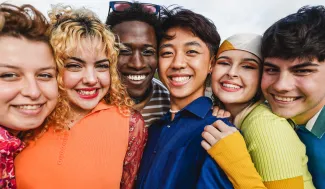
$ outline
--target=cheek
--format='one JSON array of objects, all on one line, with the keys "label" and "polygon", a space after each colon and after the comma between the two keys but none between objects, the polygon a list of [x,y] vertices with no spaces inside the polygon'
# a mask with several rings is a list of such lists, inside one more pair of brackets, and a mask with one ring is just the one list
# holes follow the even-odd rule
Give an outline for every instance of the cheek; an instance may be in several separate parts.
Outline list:
[{"label": "cheek", "polygon": [[128,65],[126,64],[131,60],[129,60],[131,56],[129,56],[119,55],[118,58],[117,68],[119,71]]},{"label": "cheek", "polygon": [[151,57],[146,60],[145,61],[145,62],[152,70],[156,70],[157,68],[157,58],[153,57]]},{"label": "cheek", "polygon": [[54,100],[56,101],[58,97],[59,93],[58,92],[58,86],[56,80],[52,80],[54,81],[45,82],[41,82],[39,85],[40,89],[41,90],[43,95],[49,100]]},{"label": "cheek", "polygon": [[110,86],[110,79],[111,81],[110,77],[110,73],[108,72],[101,72],[103,73],[99,73],[97,76],[100,83],[103,88],[109,88]]},{"label": "cheek", "polygon": [[219,81],[222,77],[224,75],[227,73],[226,70],[221,67],[215,66],[214,66],[212,70],[212,74],[211,77],[212,75],[212,80],[215,81]]},{"label": "cheek", "polygon": [[275,78],[269,75],[265,74],[263,74],[261,83],[261,87],[263,91],[265,91],[270,87],[273,82],[273,81]]},{"label": "cheek", "polygon": [[63,84],[66,89],[73,89],[78,83],[82,81],[82,73],[80,72],[74,72],[64,71],[63,76]]},{"label": "cheek", "polygon": [[6,84],[0,83],[0,90],[1,88],[0,97],[0,102],[3,106],[4,103],[10,102],[10,101],[15,99],[15,98],[20,92],[23,86],[22,86],[18,83],[4,83]]}]

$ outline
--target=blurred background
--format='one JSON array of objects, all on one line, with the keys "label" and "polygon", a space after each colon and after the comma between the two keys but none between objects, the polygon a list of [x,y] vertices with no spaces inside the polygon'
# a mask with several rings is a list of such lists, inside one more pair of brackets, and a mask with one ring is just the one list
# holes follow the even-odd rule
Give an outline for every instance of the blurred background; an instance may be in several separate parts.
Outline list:
[{"label": "blurred background", "polygon": [[[325,0],[143,0],[142,2],[151,3],[165,6],[167,7],[173,4],[179,5],[196,12],[202,14],[212,20],[215,24],[223,40],[224,39],[235,33],[242,32],[251,32],[261,34],[272,24],[279,19],[287,15],[296,12],[301,7],[305,5],[325,5]],[[79,7],[83,6],[96,12],[102,21],[105,21],[109,8],[109,0],[0,0],[0,2],[5,2],[18,5],[25,4],[31,4],[46,14],[51,7],[51,4],[61,3],[75,7]]]}]

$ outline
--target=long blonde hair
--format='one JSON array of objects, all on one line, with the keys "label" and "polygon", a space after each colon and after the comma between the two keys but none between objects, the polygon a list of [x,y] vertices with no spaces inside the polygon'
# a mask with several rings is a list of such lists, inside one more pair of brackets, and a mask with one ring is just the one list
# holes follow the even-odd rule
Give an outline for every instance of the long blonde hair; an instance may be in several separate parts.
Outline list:
[{"label": "long blonde hair", "polygon": [[[104,47],[104,50],[110,63],[110,75],[111,83],[109,91],[104,98],[107,104],[111,104],[117,106],[123,115],[129,115],[134,102],[128,95],[125,86],[123,86],[120,80],[117,69],[118,45],[115,41],[114,35],[98,18],[93,12],[85,8],[73,9],[69,6],[55,5],[49,13],[51,25],[50,43],[53,48],[55,60],[58,68],[58,80],[60,97],[59,104],[61,107],[61,112],[55,115],[59,121],[63,122],[66,120],[61,120],[64,114],[70,114],[70,109],[69,102],[63,82],[64,61],[74,52],[79,48],[81,39],[90,39],[97,38],[101,40]],[[63,129],[62,124],[55,124],[57,125],[56,129]]]}]

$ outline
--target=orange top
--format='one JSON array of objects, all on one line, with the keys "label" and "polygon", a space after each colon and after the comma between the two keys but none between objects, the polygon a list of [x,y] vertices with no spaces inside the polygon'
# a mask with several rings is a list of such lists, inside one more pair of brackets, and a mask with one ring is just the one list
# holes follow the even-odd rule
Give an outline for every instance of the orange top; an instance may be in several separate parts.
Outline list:
[{"label": "orange top", "polygon": [[56,133],[51,129],[40,138],[23,150],[15,159],[15,167],[17,188],[24,189],[59,189],[87,189],[91,188],[102,189],[119,189],[122,175],[123,161],[127,150],[129,130],[129,117],[120,114],[117,107],[100,102],[95,109],[81,120],[68,131]]}]

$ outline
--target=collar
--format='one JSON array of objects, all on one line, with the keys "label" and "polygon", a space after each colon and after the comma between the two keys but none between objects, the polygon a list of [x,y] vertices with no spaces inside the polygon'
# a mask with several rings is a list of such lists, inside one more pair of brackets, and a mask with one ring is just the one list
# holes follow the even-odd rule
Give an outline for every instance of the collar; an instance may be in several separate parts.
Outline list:
[{"label": "collar", "polygon": [[112,107],[113,106],[108,104],[104,101],[106,100],[101,100],[98,104],[88,115],[96,112],[99,111],[108,109]]},{"label": "collar", "polygon": [[325,132],[325,105],[321,110],[314,115],[307,123],[305,127],[305,128],[317,137],[321,139]]},{"label": "collar", "polygon": [[185,111],[190,112],[196,116],[202,118],[200,119],[204,119],[208,112],[211,110],[212,106],[212,102],[210,98],[203,96],[200,97],[193,101],[181,110],[180,111],[180,112],[184,112]]}]

